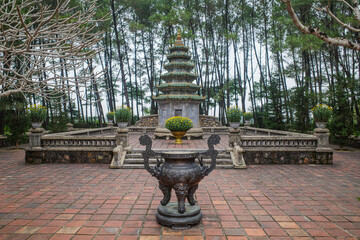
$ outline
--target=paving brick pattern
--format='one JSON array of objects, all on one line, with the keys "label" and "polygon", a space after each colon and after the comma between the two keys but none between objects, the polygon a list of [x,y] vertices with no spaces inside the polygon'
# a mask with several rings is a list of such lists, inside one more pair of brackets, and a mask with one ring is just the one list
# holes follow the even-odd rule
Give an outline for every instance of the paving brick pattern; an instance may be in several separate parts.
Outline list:
[{"label": "paving brick pattern", "polygon": [[360,192],[360,152],[334,153],[334,166],[288,165],[254,165],[245,170],[215,170],[201,182],[196,195],[204,216],[201,223],[189,230],[174,230],[158,225],[155,219],[155,212],[162,195],[155,180],[143,169],[109,169],[109,165],[83,164],[59,164],[25,165],[23,151],[0,151],[0,239],[49,239],[53,240],[82,239],[168,240],[173,239],[191,240],[208,239],[354,239],[360,238]]}]

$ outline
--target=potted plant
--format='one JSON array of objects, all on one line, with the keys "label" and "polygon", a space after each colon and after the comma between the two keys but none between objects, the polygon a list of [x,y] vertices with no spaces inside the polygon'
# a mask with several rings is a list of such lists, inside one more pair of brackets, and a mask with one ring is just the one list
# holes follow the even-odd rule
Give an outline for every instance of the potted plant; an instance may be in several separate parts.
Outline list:
[{"label": "potted plant", "polygon": [[117,108],[114,115],[115,115],[116,121],[119,127],[121,128],[125,128],[127,126],[131,116],[131,109],[128,107],[124,105],[118,108]]},{"label": "potted plant", "polygon": [[234,128],[238,128],[240,124],[241,118],[243,113],[242,112],[238,106],[231,106],[233,107],[229,107],[226,112],[227,119],[230,125],[230,127]]},{"label": "potted plant", "polygon": [[115,116],[114,112],[111,112],[111,111],[107,113],[106,116],[108,120],[109,123],[113,123],[114,118]]},{"label": "potted plant", "polygon": [[245,123],[245,125],[248,126],[250,125],[250,121],[253,117],[253,114],[250,112],[245,112],[244,111],[243,116]]},{"label": "potted plant", "polygon": [[40,128],[42,124],[46,117],[47,112],[47,108],[41,105],[34,104],[27,108],[30,120],[33,128]]},{"label": "potted plant", "polygon": [[332,114],[332,107],[329,106],[324,104],[317,104],[316,106],[311,109],[315,123],[318,128],[325,128],[327,123],[330,118]]},{"label": "potted plant", "polygon": [[193,125],[192,121],[188,118],[187,117],[175,116],[176,117],[172,117],[166,120],[165,125],[166,128],[169,129],[175,138],[175,144],[182,144],[182,140],[181,139],[186,133],[189,129],[193,127]]}]

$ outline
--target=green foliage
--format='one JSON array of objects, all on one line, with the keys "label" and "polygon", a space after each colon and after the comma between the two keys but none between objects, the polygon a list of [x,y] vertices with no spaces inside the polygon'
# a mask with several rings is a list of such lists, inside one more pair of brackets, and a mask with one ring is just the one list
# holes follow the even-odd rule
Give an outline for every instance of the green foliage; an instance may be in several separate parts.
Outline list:
[{"label": "green foliage", "polygon": [[165,125],[165,127],[171,131],[186,131],[193,127],[193,125],[192,121],[188,118],[187,117],[175,116],[176,117],[172,117],[166,120]]},{"label": "green foliage", "polygon": [[312,113],[313,113],[314,121],[317,122],[326,122],[331,118],[332,112],[333,109],[329,106],[324,104],[317,104],[316,106],[311,109]]},{"label": "green foliage", "polygon": [[18,115],[14,113],[9,116],[8,124],[9,130],[10,128],[11,135],[8,136],[8,140],[9,140],[11,144],[16,144],[17,148],[19,144],[19,143],[23,143],[27,141],[28,137],[24,134],[29,128],[29,120],[26,116],[25,114]]},{"label": "green foliage", "polygon": [[130,108],[126,106],[122,106],[122,107],[117,108],[115,112],[115,116],[116,120],[118,123],[121,122],[128,122],[131,116],[131,110]]},{"label": "green foliage", "polygon": [[253,118],[253,114],[250,112],[244,112],[243,115],[244,120],[251,120]]},{"label": "green foliage", "polygon": [[307,132],[311,130],[312,128],[312,124],[310,120],[309,114],[309,110],[308,106],[310,106],[310,98],[305,87],[299,87],[291,89],[293,90],[290,97],[293,109],[294,109],[295,115],[294,129],[297,131],[302,132]]},{"label": "green foliage", "polygon": [[335,101],[333,109],[333,118],[328,125],[330,132],[330,141],[334,143],[338,144],[342,147],[344,145],[348,142],[348,138],[352,135],[354,131],[353,124],[353,114],[349,100],[348,94],[343,90],[347,88],[347,79],[342,76],[337,76],[337,80],[334,93]]},{"label": "green foliage", "polygon": [[227,109],[226,114],[228,122],[240,122],[241,120],[241,116],[242,118],[243,113],[238,106],[232,106]]},{"label": "green foliage", "polygon": [[65,125],[69,122],[70,122],[68,118],[66,116],[62,115],[58,116],[54,116],[51,122],[47,124],[47,129],[51,131],[53,133],[63,132],[67,131],[67,126]]},{"label": "green foliage", "polygon": [[22,94],[15,94],[7,97],[0,98],[0,111],[5,115],[4,119],[0,119],[4,124],[4,132],[8,138],[7,137],[7,141],[12,145],[16,144],[17,146],[21,143],[25,143],[27,140],[27,136],[25,135],[26,131],[30,128],[29,120],[26,115],[26,100]]}]

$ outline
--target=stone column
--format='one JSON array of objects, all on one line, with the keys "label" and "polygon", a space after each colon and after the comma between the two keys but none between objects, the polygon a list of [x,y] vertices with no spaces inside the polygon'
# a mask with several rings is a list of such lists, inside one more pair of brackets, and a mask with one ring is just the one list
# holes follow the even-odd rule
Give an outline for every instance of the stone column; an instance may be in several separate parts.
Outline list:
[{"label": "stone column", "polygon": [[67,127],[67,131],[74,131],[73,125],[74,126],[72,123],[68,123],[66,125]]},{"label": "stone column", "polygon": [[117,145],[123,145],[124,147],[128,146],[128,130],[129,132],[128,128],[119,128],[115,131],[117,131],[116,142]]},{"label": "stone column", "polygon": [[230,153],[231,159],[233,163],[234,168],[240,168],[244,169],[247,168],[246,165],[243,155],[244,151],[242,147],[240,145],[240,129],[238,128],[239,129],[230,128],[229,139],[229,147],[225,150]]},{"label": "stone column", "polygon": [[117,131],[116,140],[116,146],[113,151],[113,156],[112,161],[110,165],[110,168],[116,169],[118,168],[122,168],[127,152],[131,152],[132,148],[128,145],[128,128],[119,128],[115,131]]},{"label": "stone column", "polygon": [[33,128],[28,131],[30,131],[29,138],[29,144],[30,144],[29,148],[33,150],[37,149],[40,150],[42,149],[41,144],[41,136],[42,136],[44,131],[46,131],[42,128],[37,128],[33,129]]},{"label": "stone column", "polygon": [[41,145],[41,137],[44,133],[45,130],[42,128],[33,128],[28,131],[30,131],[29,138],[29,146],[25,148],[25,163],[30,164],[41,164],[45,158],[45,153]]},{"label": "stone column", "polygon": [[325,128],[315,128],[314,131],[314,135],[318,138],[316,152],[316,163],[319,164],[332,164],[333,154],[333,150],[329,145],[329,137],[330,133],[329,129]]}]

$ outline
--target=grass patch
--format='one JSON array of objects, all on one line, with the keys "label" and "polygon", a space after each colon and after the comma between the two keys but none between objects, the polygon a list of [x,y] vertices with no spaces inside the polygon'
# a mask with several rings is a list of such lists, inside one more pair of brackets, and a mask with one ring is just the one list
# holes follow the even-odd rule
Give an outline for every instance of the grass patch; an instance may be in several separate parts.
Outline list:
[{"label": "grass patch", "polygon": [[360,201],[360,197],[356,198]]}]

